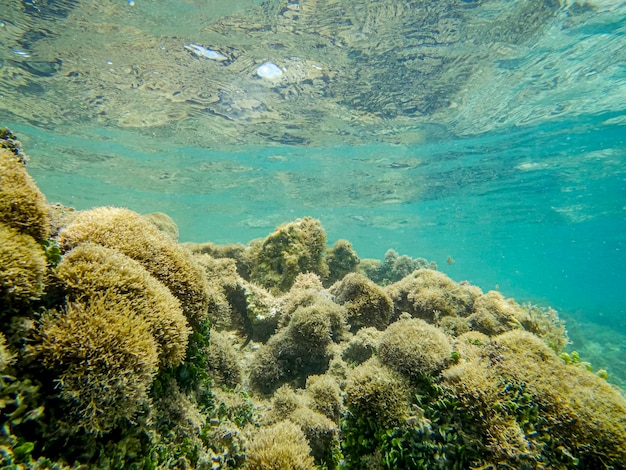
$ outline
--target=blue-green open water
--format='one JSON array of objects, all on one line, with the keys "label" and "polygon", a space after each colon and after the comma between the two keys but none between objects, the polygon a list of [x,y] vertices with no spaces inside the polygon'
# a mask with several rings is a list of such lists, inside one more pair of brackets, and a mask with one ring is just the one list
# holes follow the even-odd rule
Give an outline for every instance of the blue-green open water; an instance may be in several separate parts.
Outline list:
[{"label": "blue-green open water", "polygon": [[[50,103],[80,101],[77,95],[50,94],[50,89],[76,77],[69,59],[61,67],[62,73],[25,81],[16,71],[33,65],[15,53],[28,42],[11,43],[5,33],[0,111],[0,125],[9,127],[20,137],[31,160],[27,168],[49,200],[82,209],[103,205],[124,206],[143,213],[159,211],[169,214],[179,226],[181,241],[245,242],[268,234],[280,223],[309,215],[321,219],[331,243],[340,238],[349,239],[361,257],[382,258],[387,249],[435,261],[453,280],[468,280],[485,290],[496,289],[518,300],[554,306],[566,320],[576,349],[596,367],[607,367],[618,383],[626,383],[626,194],[626,9],[619,2],[564,2],[539,30],[531,30],[525,39],[495,39],[485,50],[507,49],[496,58],[483,58],[495,71],[481,81],[482,69],[473,69],[469,80],[456,87],[446,112],[399,111],[365,110],[361,100],[378,99],[371,91],[349,101],[324,87],[336,78],[319,81],[320,97],[308,97],[302,80],[288,95],[290,81],[269,88],[251,72],[264,59],[293,64],[296,47],[311,51],[298,34],[276,30],[289,54],[277,48],[249,65],[236,90],[208,81],[206,87],[228,90],[203,108],[162,123],[130,126],[127,121],[92,116],[42,117]],[[178,28],[158,21],[165,7],[155,2],[138,0],[133,10],[122,1],[109,3],[115,24],[141,29],[142,20],[164,27],[145,48],[167,50],[175,33],[180,56],[170,67],[207,67],[207,74],[230,70],[185,54],[181,44],[201,40],[181,32],[198,12],[207,12],[202,2],[166,2],[183,8],[170,16]],[[85,96],[90,93],[113,100],[120,85],[83,70]],[[365,125],[320,127],[317,122],[337,112],[358,112]],[[278,103],[296,99],[319,106],[319,117],[284,111]],[[265,21],[281,14],[287,2],[262,3]],[[58,42],[56,54],[79,57],[80,44]],[[398,75],[395,84],[392,64],[385,63],[390,89],[405,87],[406,74]],[[204,29],[234,13],[228,9],[200,20]],[[476,14],[487,16],[496,2],[464,2],[477,5]],[[239,89],[247,90],[253,103],[233,104]],[[16,11],[12,20],[17,25],[27,2],[9,2]],[[53,35],[36,40],[42,56],[51,52],[43,46]],[[260,3],[251,2],[240,8],[253,16]],[[239,55],[254,49],[238,40]],[[63,15],[47,20],[49,25],[65,22]],[[175,108],[174,92],[162,105]],[[116,30],[117,38],[140,33]],[[406,90],[406,100],[419,91],[419,87]],[[150,98],[150,106],[159,109],[159,98]],[[18,102],[24,102],[29,112],[16,110]],[[345,90],[349,90],[350,74],[344,73]],[[389,48],[398,54],[402,47],[401,42]],[[41,96],[42,113],[37,113],[37,96]],[[348,67],[336,65],[338,76]],[[105,64],[106,54],[93,63]],[[274,136],[266,130],[276,123]],[[370,57],[372,67],[382,65]],[[302,137],[276,138],[288,134]]]}]

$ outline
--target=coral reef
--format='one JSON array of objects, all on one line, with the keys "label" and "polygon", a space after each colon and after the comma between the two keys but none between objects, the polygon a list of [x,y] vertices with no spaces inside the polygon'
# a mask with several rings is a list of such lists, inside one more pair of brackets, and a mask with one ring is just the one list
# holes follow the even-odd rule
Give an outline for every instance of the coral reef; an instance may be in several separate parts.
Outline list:
[{"label": "coral reef", "polygon": [[443,273],[429,269],[420,269],[413,272],[396,283],[387,286],[387,291],[393,301],[396,312],[405,312],[416,318],[421,318],[432,323],[444,316],[459,316],[464,317],[471,313],[475,299],[482,294],[479,288],[466,284],[457,284]]},{"label": "coral reef", "polygon": [[288,324],[271,337],[268,342],[258,350],[252,362],[250,376],[251,384],[262,393],[270,393],[284,383],[291,381],[303,386],[308,375],[321,374],[327,369],[331,354],[329,347],[333,341],[339,341],[344,330],[345,310],[340,306],[328,300],[322,299],[308,306],[300,306],[294,312]]},{"label": "coral reef", "polygon": [[341,239],[337,241],[331,249],[327,250],[326,257],[326,262],[328,266],[329,272],[328,278],[325,281],[326,285],[330,286],[335,282],[342,279],[348,274],[356,271],[360,261],[358,254],[353,250],[352,245],[349,241]]},{"label": "coral reef", "polygon": [[390,325],[381,336],[378,347],[378,359],[387,366],[410,378],[414,378],[432,374],[442,369],[450,357],[452,350],[448,337],[437,328],[420,319],[412,318],[401,317],[397,322]]},{"label": "coral reef", "polygon": [[467,322],[473,331],[479,331],[491,336],[505,332],[515,328],[520,328],[524,324],[528,325],[530,318],[527,312],[511,299],[505,299],[498,291],[489,291],[488,293],[480,295],[474,300],[473,311],[467,318]]},{"label": "coral reef", "polygon": [[410,387],[408,381],[399,374],[382,365],[375,357],[354,368],[349,377],[345,389],[345,405],[358,426],[358,421],[367,422],[372,421],[384,428],[392,428],[403,424],[411,414],[410,401]]},{"label": "coral reef", "polygon": [[63,311],[57,312],[52,311],[43,318],[39,333],[41,338],[36,347],[35,353],[43,368],[54,372],[59,397],[65,404],[61,424],[69,427],[63,431],[70,433],[84,432],[99,434],[109,431],[124,419],[132,419],[141,408],[149,403],[148,390],[155,376],[158,362],[158,346],[146,322],[135,314],[130,305],[121,305],[105,293],[91,296],[86,303],[78,302],[69,304]]},{"label": "coral reef", "polygon": [[230,388],[234,388],[241,384],[242,380],[242,373],[238,358],[233,345],[225,334],[213,330],[210,335],[210,343],[207,355],[207,366],[209,373],[216,385],[224,385]]},{"label": "coral reef", "polygon": [[380,285],[385,285],[399,281],[409,275],[414,271],[420,269],[425,269],[436,270],[437,266],[435,262],[429,262],[423,258],[412,258],[406,255],[399,255],[394,249],[390,249],[385,253],[383,261],[372,259],[362,259],[357,269],[364,273],[371,280]]},{"label": "coral reef", "polygon": [[153,213],[145,214],[144,213],[142,217],[153,224],[162,232],[166,234],[171,237],[174,241],[178,242],[179,232],[178,227],[173,219],[166,214],[161,212],[155,212]]},{"label": "coral reef", "polygon": [[312,375],[307,378],[306,387],[306,394],[309,400],[309,407],[318,412],[335,422],[339,422],[343,410],[343,406],[340,387],[337,381],[329,375]]},{"label": "coral reef", "polygon": [[361,328],[350,340],[348,344],[344,348],[342,354],[342,358],[346,361],[353,364],[360,364],[364,362],[375,354],[377,350],[381,332],[377,329],[373,327]]},{"label": "coral reef", "polygon": [[308,217],[281,225],[269,236],[246,245],[180,244],[156,226],[175,234],[170,218],[140,215],[130,210],[107,207],[81,212],[47,204],[24,169],[22,155],[13,148],[0,150],[0,288],[0,466],[13,469],[118,468],[378,469],[519,468],[626,468],[626,398],[606,381],[607,371],[596,371],[576,353],[563,351],[569,340],[563,323],[554,309],[519,304],[495,291],[485,293],[466,282],[457,283],[427,262],[388,251],[384,261],[360,260],[345,239],[328,250],[321,222]]},{"label": "coral reef", "polygon": [[0,372],[3,372],[13,361],[15,357],[8,348],[4,334],[0,333]]},{"label": "coral reef", "polygon": [[150,275],[141,264],[117,251],[90,243],[83,243],[65,254],[54,273],[60,281],[71,302],[94,297],[104,294],[111,309],[120,309],[132,312],[147,324],[159,347],[159,359],[161,367],[169,367],[179,365],[185,357],[188,338],[190,332],[179,301],[166,287]]},{"label": "coral reef", "polygon": [[28,161],[28,157],[23,153],[22,145],[15,135],[10,129],[6,128],[0,128],[0,151],[3,149],[7,149],[16,156],[19,157],[19,161],[22,163],[26,163]]},{"label": "coral reef", "polygon": [[493,462],[512,459],[526,465],[537,465],[541,462],[559,462],[566,467],[594,468],[602,462],[609,467],[622,468],[626,458],[626,400],[604,380],[582,368],[563,363],[552,349],[536,336],[521,330],[514,330],[502,334],[481,345],[464,361],[444,372],[444,385],[457,399],[461,410],[468,414],[468,423],[483,440]]}]

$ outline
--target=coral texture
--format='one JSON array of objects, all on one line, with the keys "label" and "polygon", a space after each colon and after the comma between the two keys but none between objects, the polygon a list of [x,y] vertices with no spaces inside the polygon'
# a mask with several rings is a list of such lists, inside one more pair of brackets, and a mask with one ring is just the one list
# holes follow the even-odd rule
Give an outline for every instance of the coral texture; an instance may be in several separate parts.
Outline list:
[{"label": "coral texture", "polygon": [[375,284],[363,275],[356,273],[349,273],[340,281],[331,287],[330,293],[335,296],[335,300],[346,308],[347,312],[347,320],[350,326],[350,331],[355,332],[364,327],[374,327],[380,330],[385,329],[388,324],[393,312],[393,304],[391,299],[383,289]]},{"label": "coral texture", "polygon": [[47,239],[50,233],[50,218],[46,199],[28,173],[22,160],[8,149],[0,148],[0,222],[16,229],[22,233],[27,234],[39,241]]},{"label": "coral texture", "polygon": [[163,283],[180,301],[188,321],[194,326],[199,324],[206,318],[208,309],[207,280],[202,271],[189,252],[175,243],[171,238],[161,232],[151,223],[141,217],[138,213],[125,209],[109,207],[102,207],[80,213],[71,224],[62,230],[59,235],[59,242],[64,250],[70,249],[81,243],[89,241],[117,250],[142,264],[150,274]]},{"label": "coral texture", "polygon": [[328,267],[324,259],[324,255],[326,248],[326,234],[319,221],[310,217],[305,217],[278,227],[274,233],[252,246],[252,255],[255,259],[251,272],[251,280],[264,286],[274,291],[283,292],[289,290],[299,273],[313,272],[324,279],[328,274]]},{"label": "coral texture", "polygon": [[106,293],[107,304],[113,309],[119,309],[131,311],[146,322],[159,347],[159,355],[161,367],[169,367],[177,365],[184,359],[190,331],[179,301],[166,287],[149,274],[141,264],[125,255],[114,250],[90,243],[83,243],[66,253],[55,272],[72,300],[87,299]]},{"label": "coral texture", "polygon": [[3,304],[0,308],[0,312],[11,304],[15,306],[20,302],[28,302],[39,298],[42,294],[47,266],[47,262],[44,250],[30,235],[20,233],[16,230],[0,224],[0,283],[0,300]]},{"label": "coral texture", "polygon": [[300,427],[290,421],[283,421],[261,429],[252,437],[249,444],[246,465],[247,470],[313,470],[315,466],[305,436]]},{"label": "coral texture", "polygon": [[43,318],[40,332],[41,340],[35,348],[43,366],[55,375],[59,397],[64,401],[66,414],[61,420],[67,422],[68,431],[99,434],[109,431],[125,419],[132,419],[148,402],[148,390],[154,378],[158,362],[158,346],[150,331],[148,324],[127,305],[116,308],[119,304],[111,301],[107,294],[91,296],[86,303],[79,302],[70,304],[62,311],[50,313]]}]

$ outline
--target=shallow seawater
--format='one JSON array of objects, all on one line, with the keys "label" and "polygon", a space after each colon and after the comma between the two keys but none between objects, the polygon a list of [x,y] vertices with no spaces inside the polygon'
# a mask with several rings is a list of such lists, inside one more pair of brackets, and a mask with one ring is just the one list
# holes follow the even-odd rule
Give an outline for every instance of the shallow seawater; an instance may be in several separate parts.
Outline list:
[{"label": "shallow seawater", "polygon": [[[567,321],[575,347],[596,367],[607,367],[618,383],[626,383],[623,361],[626,343],[626,6],[611,1],[577,2],[416,2],[278,1],[262,2],[136,1],[132,8],[125,1],[29,2],[10,0],[0,15],[0,126],[8,126],[19,136],[30,158],[29,170],[48,199],[81,209],[102,205],[124,206],[140,212],[165,211],[179,224],[181,241],[245,242],[268,234],[280,223],[308,215],[321,219],[330,241],[349,239],[361,257],[382,258],[387,249],[435,261],[448,276],[525,301],[554,306]],[[268,81],[254,73],[258,65],[273,62],[285,72],[277,82]],[[227,58],[219,62],[195,54],[183,45],[198,44]]]}]

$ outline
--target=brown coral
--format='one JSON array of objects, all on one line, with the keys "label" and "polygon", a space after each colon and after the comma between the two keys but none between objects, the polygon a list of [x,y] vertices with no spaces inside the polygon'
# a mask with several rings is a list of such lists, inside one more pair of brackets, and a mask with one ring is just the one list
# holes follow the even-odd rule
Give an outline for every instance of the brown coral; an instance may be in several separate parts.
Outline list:
[{"label": "brown coral", "polygon": [[190,253],[161,232],[151,223],[141,217],[138,213],[125,209],[109,207],[102,207],[80,213],[72,223],[59,233],[59,242],[65,251],[87,241],[99,244],[119,251],[142,264],[150,274],[163,283],[181,302],[185,314],[191,325],[197,325],[206,319],[208,309],[207,282],[202,269],[195,261]]},{"label": "brown coral", "polygon": [[521,328],[530,321],[528,313],[519,306],[516,302],[511,299],[505,299],[498,291],[491,291],[481,295],[475,299],[472,313],[467,318],[467,322],[472,330],[481,332],[490,336],[499,334],[508,331],[512,329]]},{"label": "brown coral", "polygon": [[474,300],[481,294],[480,288],[464,283],[456,283],[443,273],[429,269],[419,269],[396,283],[389,285],[386,289],[393,301],[396,313],[406,312],[414,317],[423,319],[431,323],[443,316],[466,316],[472,312]]},{"label": "brown coral", "polygon": [[450,357],[452,348],[448,337],[437,328],[420,319],[412,318],[403,318],[390,325],[381,336],[378,348],[378,356],[381,362],[389,367],[410,378],[414,378],[431,374],[443,368],[446,362]]},{"label": "brown coral", "polygon": [[626,399],[603,379],[583,368],[563,363],[553,350],[534,334],[518,329],[502,334],[466,353],[466,360],[444,372],[445,386],[452,389],[461,406],[474,418],[474,425],[483,432],[482,437],[497,460],[514,456],[522,461],[535,462],[566,458],[583,468],[597,468],[601,466],[620,468],[626,460]]},{"label": "brown coral", "polygon": [[39,241],[47,239],[50,233],[50,220],[48,206],[45,197],[38,188],[33,180],[28,174],[20,158],[7,149],[0,148],[0,222],[16,229],[20,232],[31,236]]},{"label": "brown coral", "polygon": [[355,272],[360,261],[358,254],[353,250],[351,242],[342,239],[337,241],[333,247],[327,251],[326,260],[329,270],[329,275],[325,285],[332,285],[333,283],[342,279],[348,274],[352,272]]},{"label": "brown coral", "polygon": [[397,373],[381,365],[376,358],[372,358],[354,369],[348,378],[345,389],[345,397],[344,402],[347,408],[355,415],[379,424],[381,428],[391,428],[404,424],[410,413],[410,389],[407,380]]},{"label": "brown coral", "polygon": [[310,455],[310,448],[303,432],[300,427],[290,421],[286,420],[267,427],[262,428],[254,435],[249,443],[245,468],[249,470],[315,470],[313,459]]},{"label": "brown coral", "polygon": [[126,306],[122,308],[113,308],[117,304],[105,294],[91,297],[87,303],[71,303],[61,312],[51,312],[42,319],[39,342],[35,348],[41,364],[55,375],[59,397],[65,402],[66,416],[62,419],[69,427],[66,431],[73,433],[82,431],[97,434],[106,433],[125,419],[132,419],[148,401],[148,391],[157,369],[158,357],[158,348],[147,323]]},{"label": "brown coral", "polygon": [[56,271],[56,275],[62,282],[65,289],[70,294],[70,301],[106,293],[112,308],[122,308],[131,310],[147,323],[159,346],[159,354],[161,367],[177,366],[185,357],[188,338],[190,332],[179,301],[166,287],[149,274],[141,264],[125,255],[114,250],[90,243],[84,243],[65,254]]},{"label": "brown coral", "polygon": [[324,279],[328,274],[328,267],[324,259],[324,255],[326,247],[326,234],[319,221],[310,217],[306,217],[277,227],[275,232],[271,234],[263,240],[253,245],[251,249],[252,255],[255,260],[251,271],[251,280],[275,292],[285,292],[291,287],[299,273],[313,272]]},{"label": "brown coral", "polygon": [[330,293],[335,296],[336,302],[344,306],[347,311],[347,320],[350,326],[350,330],[354,332],[364,327],[374,327],[382,331],[388,324],[393,312],[393,304],[388,294],[380,287],[375,284],[363,275],[355,273],[350,273],[330,288]]},{"label": "brown coral", "polygon": [[340,339],[343,332],[344,325],[345,311],[342,307],[328,300],[319,300],[311,305],[304,307],[298,307],[293,314],[289,324],[280,330],[263,346],[257,352],[253,358],[250,376],[253,386],[263,393],[271,392],[284,383],[290,380],[296,380],[300,385],[304,385],[307,375],[323,373],[328,366],[330,355],[328,348],[331,343]]},{"label": "brown coral", "polygon": [[[0,266],[0,301],[6,306],[21,302],[27,302],[39,298],[43,292],[43,285],[47,267],[47,262],[44,250],[30,235],[24,234],[0,223],[0,258],[2,262]],[[0,306],[0,311],[4,309]]]}]

